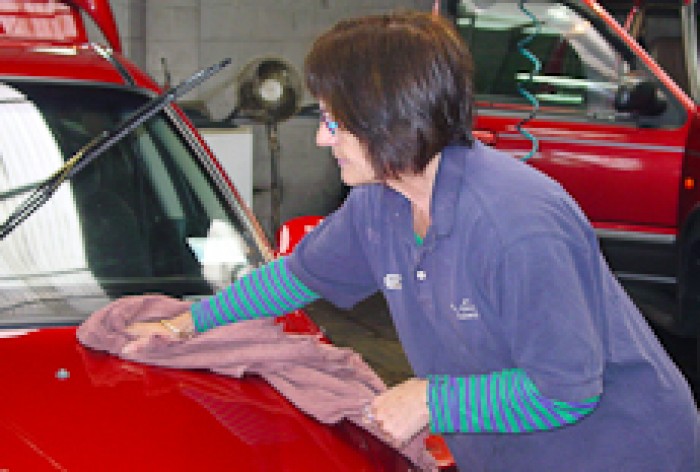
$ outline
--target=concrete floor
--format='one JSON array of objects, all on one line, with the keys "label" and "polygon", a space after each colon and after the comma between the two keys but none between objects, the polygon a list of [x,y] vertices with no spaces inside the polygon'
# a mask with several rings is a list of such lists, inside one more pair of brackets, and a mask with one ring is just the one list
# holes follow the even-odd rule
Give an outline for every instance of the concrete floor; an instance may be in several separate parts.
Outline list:
[{"label": "concrete floor", "polygon": [[335,345],[349,347],[361,354],[363,358],[389,386],[397,384],[413,375],[412,370],[397,338],[385,301],[381,295],[375,295],[360,303],[351,310],[341,310],[324,301],[318,301],[304,308],[305,312],[320,326]]}]

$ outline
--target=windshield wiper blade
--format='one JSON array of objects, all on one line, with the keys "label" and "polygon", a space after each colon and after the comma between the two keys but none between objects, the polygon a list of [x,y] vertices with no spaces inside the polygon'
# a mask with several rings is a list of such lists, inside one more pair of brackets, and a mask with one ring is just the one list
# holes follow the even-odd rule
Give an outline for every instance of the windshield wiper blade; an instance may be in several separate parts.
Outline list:
[{"label": "windshield wiper blade", "polygon": [[0,191],[0,201],[2,201],[13,198],[19,195],[21,195],[37,188],[42,182],[36,182],[16,187],[4,191]]},{"label": "windshield wiper blade", "polygon": [[111,132],[103,132],[78,151],[59,169],[46,179],[38,184],[30,196],[21,203],[0,226],[0,240],[4,238],[39,208],[48,201],[62,183],[71,178],[93,160],[122,139],[139,126],[159,112],[174,100],[190,91],[231,63],[231,58],[226,58],[220,62],[197,72],[183,82],[151,100],[138,109]]}]

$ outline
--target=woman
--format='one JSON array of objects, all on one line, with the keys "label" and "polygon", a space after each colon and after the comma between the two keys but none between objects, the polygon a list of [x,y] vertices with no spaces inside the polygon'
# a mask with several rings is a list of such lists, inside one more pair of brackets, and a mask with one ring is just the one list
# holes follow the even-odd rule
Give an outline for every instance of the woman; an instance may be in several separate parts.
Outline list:
[{"label": "woman", "polygon": [[391,388],[372,402],[372,417],[401,444],[429,424],[432,431],[443,434],[460,468],[471,471],[489,470],[676,471],[697,470],[698,415],[689,387],[603,261],[594,232],[574,201],[554,182],[527,165],[472,140],[472,68],[469,52],[451,25],[434,15],[408,12],[342,21],[316,40],[305,62],[306,83],[321,105],[322,119],[316,137],[318,146],[330,147],[340,167],[343,182],[354,187],[343,206],[303,239],[293,254],[264,266],[215,296],[192,305],[192,310],[162,324],[138,324],[130,329],[137,339],[127,348],[136,349],[153,334],[172,335],[206,330],[227,322],[281,314],[322,297],[347,308],[382,289],[404,348],[417,377]]}]

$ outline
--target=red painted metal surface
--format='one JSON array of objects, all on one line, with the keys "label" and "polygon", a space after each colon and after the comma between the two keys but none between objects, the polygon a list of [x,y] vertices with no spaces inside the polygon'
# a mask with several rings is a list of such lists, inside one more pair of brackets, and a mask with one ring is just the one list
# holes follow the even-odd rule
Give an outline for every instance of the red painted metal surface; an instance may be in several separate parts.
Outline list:
[{"label": "red painted metal surface", "polygon": [[[348,424],[328,428],[303,415],[262,381],[254,377],[238,380],[203,373],[162,369],[135,364],[84,349],[76,343],[73,328],[43,330],[14,338],[0,338],[0,470],[264,470],[403,470],[406,465],[395,453]],[[598,227],[664,234],[676,234],[679,223],[700,200],[699,187],[679,192],[685,175],[700,175],[700,135],[698,108],[635,42],[632,49],[682,103],[688,115],[687,126],[673,130],[645,130],[644,134],[624,127],[550,121],[533,123],[531,129],[540,139],[540,156],[531,163],[565,184]],[[74,9],[49,1],[3,2],[3,6],[18,5],[12,30],[6,8],[0,14],[0,76],[38,77],[118,84],[125,82],[110,63],[88,46],[84,28]],[[518,155],[525,154],[531,145],[513,129],[517,120],[499,116],[479,115],[476,133],[491,144]],[[108,0],[75,0],[71,4],[83,7],[98,24],[115,50],[121,49]],[[61,26],[49,35],[39,34],[48,17],[35,21],[20,8],[31,3],[45,7],[52,4]],[[318,328],[300,311],[281,319],[287,331],[318,333]],[[134,65],[120,58],[139,86],[156,91],[158,86]],[[430,446],[446,465],[450,457],[439,437],[433,437]],[[604,20],[624,38],[623,28],[609,18]],[[37,44],[70,47],[57,49],[37,48]],[[67,379],[56,378],[62,368],[70,375]],[[654,147],[671,148],[660,152]]]},{"label": "red painted metal surface", "polygon": [[279,255],[287,255],[291,253],[295,247],[305,235],[314,229],[324,218],[320,216],[301,216],[287,221],[277,230],[276,237],[276,247]]},{"label": "red painted metal surface", "polygon": [[[698,320],[696,301],[698,265],[690,256],[687,247],[695,242],[700,226],[700,107],[694,67],[698,48],[694,32],[697,25],[698,1],[672,2],[585,0],[552,2],[552,7],[579,12],[590,32],[607,42],[616,59],[608,97],[579,109],[566,107],[567,101],[552,100],[545,87],[535,115],[531,105],[513,104],[511,88],[506,93],[477,84],[479,103],[474,135],[484,142],[517,157],[529,156],[528,163],[556,180],[574,197],[597,231],[603,252],[616,275],[629,287],[641,286],[666,293],[675,291],[680,301],[669,326],[673,331],[691,336],[698,335],[694,325],[684,320]],[[625,93],[638,84],[649,86],[670,107],[661,115],[625,109]],[[561,75],[561,45],[569,43],[569,33],[558,34],[557,47],[547,46],[547,39],[532,47],[541,57],[544,73],[537,79],[543,82]],[[475,57],[482,60],[489,55],[488,42],[473,43]],[[532,154],[533,143],[517,128],[526,117],[524,128],[537,140],[538,151]],[[590,50],[589,57],[602,60],[607,55],[604,51]],[[469,37],[478,26],[460,28],[459,18],[455,18],[457,26]]]},{"label": "red painted metal surface", "polygon": [[119,84],[123,84],[123,80],[115,68],[88,47],[81,47],[62,49],[47,47],[36,48],[15,44],[0,46],[0,75],[14,77],[51,77],[55,79],[67,79]]},{"label": "red painted metal surface", "polygon": [[117,52],[121,52],[121,41],[119,35],[117,26],[110,4],[108,0],[68,0],[73,4],[87,13],[92,18],[103,33],[112,48]]},{"label": "red painted metal surface", "polygon": [[[408,470],[408,462],[393,450],[351,424],[345,423],[330,427],[318,423],[297,409],[259,378],[232,379],[202,372],[163,369],[132,363],[84,348],[77,343],[74,328],[52,328],[14,337],[0,337],[0,384],[0,470],[348,470]],[[76,24],[79,31],[74,37],[48,38],[4,34],[0,43],[0,76],[83,81],[88,83],[127,85],[112,63],[86,42],[81,22]],[[317,326],[300,310],[279,319],[287,332],[321,334]],[[158,86],[133,64],[116,54],[116,58],[140,88],[158,91]],[[111,16],[107,1],[74,1],[86,8],[105,31],[105,16]],[[54,4],[68,18],[75,10]],[[110,21],[106,21],[108,39]],[[29,2],[18,2],[29,8]]]},{"label": "red painted metal surface", "polygon": [[323,470],[346,471],[375,470],[407,470],[407,462],[392,450],[352,425],[345,423],[329,427],[321,424],[302,413],[259,378],[249,377],[239,380],[201,372],[158,368],[133,363],[84,348],[76,342],[74,328],[43,329],[18,337],[0,338],[0,377],[2,384],[0,407],[0,470],[182,470]]},{"label": "red painted metal surface", "polygon": [[[685,124],[678,128],[640,129],[633,126],[579,122],[563,118],[546,120],[538,118],[528,123],[527,128],[539,141],[539,151],[528,163],[559,181],[580,204],[594,226],[602,228],[614,226],[618,228],[653,234],[677,234],[690,208],[700,201],[697,190],[685,192],[681,190],[683,179],[689,175],[699,176],[696,159],[686,162],[688,154],[698,153],[697,134],[698,107],[651,57],[600,5],[593,1],[587,0],[589,7],[633,50],[635,54],[668,89],[685,110],[687,117]],[[500,113],[489,114],[486,110],[517,111],[511,105],[494,103],[479,103],[480,112],[475,123],[475,135],[491,145],[517,156],[524,156],[531,150],[531,142],[515,129],[522,117]],[[541,107],[540,114],[545,115],[548,107]]]},{"label": "red painted metal surface", "polygon": [[[674,130],[647,130],[640,134],[636,128],[620,126],[606,126],[566,121],[535,120],[527,127],[539,140],[539,152],[529,163],[563,184],[567,190],[580,204],[594,225],[610,223],[642,226],[653,232],[666,233],[669,228],[677,229],[679,188],[688,126]],[[490,116],[485,113],[479,116],[476,126],[482,131],[487,130],[494,135],[494,146],[516,156],[524,156],[531,149],[531,142],[515,130],[519,117]]]},{"label": "red painted metal surface", "polygon": [[87,13],[104,35],[111,48],[117,52],[121,52],[121,42],[112,10],[108,0],[69,0],[63,3],[59,1],[47,0],[2,0],[0,7],[0,39],[13,39],[35,44],[74,45],[86,44],[88,40],[84,23],[80,14],[81,10]]},{"label": "red painted metal surface", "polygon": [[[682,226],[686,222],[692,211],[700,211],[700,106],[694,114],[690,127],[687,140],[683,165],[682,178],[683,182],[680,191],[679,214],[679,220]],[[684,181],[689,181],[695,183],[691,186],[686,186]]]},{"label": "red painted metal surface", "polygon": [[[76,342],[74,327],[42,329],[19,336],[8,336],[8,331],[0,331],[0,440],[0,470],[272,470],[397,471],[408,470],[410,464],[395,451],[348,422],[326,427],[302,413],[258,377],[234,379],[202,372],[166,369],[137,364],[84,348]],[[72,80],[100,84],[128,85],[112,63],[87,42],[81,21],[75,16],[76,36],[47,37],[0,34],[0,76],[49,80]],[[98,23],[116,51],[120,46],[114,39],[116,32],[107,1],[73,1],[72,5],[84,7]],[[278,319],[287,332],[315,334],[328,341],[309,317],[301,309]],[[146,74],[117,53],[113,57],[126,69],[138,87],[156,92],[160,89]],[[449,452],[440,440],[433,440],[430,447],[442,465]],[[200,143],[204,144],[192,123],[175,107]],[[252,213],[246,208],[260,240],[266,244]],[[14,2],[23,8],[55,2]],[[77,11],[56,4],[67,19]]]},{"label": "red painted metal surface", "polygon": [[81,44],[87,42],[87,35],[78,10],[66,4],[60,2],[44,0],[2,0],[0,11],[0,39],[11,38],[33,43],[58,44]]},{"label": "red painted metal surface", "polygon": [[[12,40],[5,40],[0,42],[0,75],[8,77],[46,78],[54,80],[68,80],[125,85],[125,80],[110,61],[101,56],[91,45],[74,46],[34,45]],[[116,53],[114,57],[129,74],[137,86],[155,92],[160,92],[158,85],[146,74],[131,62]]]}]

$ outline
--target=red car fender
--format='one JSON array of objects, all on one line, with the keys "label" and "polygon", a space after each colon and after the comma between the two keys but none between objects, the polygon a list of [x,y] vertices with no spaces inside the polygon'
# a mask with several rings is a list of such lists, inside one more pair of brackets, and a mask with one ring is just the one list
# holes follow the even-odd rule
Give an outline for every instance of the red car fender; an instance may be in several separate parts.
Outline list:
[{"label": "red car fender", "polygon": [[[320,223],[324,217],[316,216],[302,216],[287,221],[277,230],[276,237],[276,246],[275,257],[284,256],[290,254],[303,237]],[[308,316],[303,310],[296,310],[275,320],[283,325],[285,332],[318,334],[324,342],[330,342],[330,340],[324,336],[322,332]]]},{"label": "red car fender", "polygon": [[277,230],[276,237],[276,256],[282,256],[291,254],[296,245],[300,242],[302,238],[320,224],[323,219],[321,216],[300,216],[287,221]]}]

